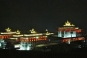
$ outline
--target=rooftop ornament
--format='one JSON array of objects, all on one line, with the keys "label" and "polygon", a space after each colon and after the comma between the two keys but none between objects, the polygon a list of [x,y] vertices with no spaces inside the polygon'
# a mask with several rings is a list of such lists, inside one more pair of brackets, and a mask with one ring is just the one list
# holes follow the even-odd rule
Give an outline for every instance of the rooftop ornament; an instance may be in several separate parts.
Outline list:
[{"label": "rooftop ornament", "polygon": [[5,28],[6,32],[11,32],[11,29],[8,27],[6,30]]},{"label": "rooftop ornament", "polygon": [[16,34],[20,34],[20,31],[18,30],[17,29]]},{"label": "rooftop ornament", "polygon": [[66,24],[62,26],[74,26],[76,25],[72,24],[67,20],[68,21],[64,23]]},{"label": "rooftop ornament", "polygon": [[29,31],[32,33],[36,33],[36,32],[33,27],[32,30]]},{"label": "rooftop ornament", "polygon": [[48,30],[49,29],[46,29],[46,33],[49,33]]},{"label": "rooftop ornament", "polygon": [[49,34],[48,29],[46,29],[46,35],[50,35],[50,32]]}]

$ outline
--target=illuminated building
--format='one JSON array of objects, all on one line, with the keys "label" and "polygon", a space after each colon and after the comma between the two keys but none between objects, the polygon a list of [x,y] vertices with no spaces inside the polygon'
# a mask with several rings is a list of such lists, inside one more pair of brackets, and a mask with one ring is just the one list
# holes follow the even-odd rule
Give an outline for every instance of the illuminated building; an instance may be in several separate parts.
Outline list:
[{"label": "illuminated building", "polygon": [[20,34],[20,31],[18,30],[14,32],[13,33],[9,27],[6,29],[5,28],[6,32],[1,32],[1,34]]},{"label": "illuminated building", "polygon": [[21,48],[17,50],[30,50],[34,47],[32,47],[33,45],[31,41],[30,43],[28,38],[21,38],[20,40],[20,44],[19,48]]},{"label": "illuminated building", "polygon": [[14,32],[13,33],[9,27],[6,29],[5,28],[6,32],[0,32],[0,38],[5,39],[12,37],[14,37],[14,35],[19,36],[20,36],[20,31],[18,30]]},{"label": "illuminated building", "polygon": [[50,35],[54,33],[49,33],[47,29],[46,32],[47,33],[37,33],[34,29],[33,27],[31,31],[30,29],[31,34],[21,34],[19,30],[12,32],[14,31],[10,31],[12,30],[8,27],[6,30],[5,28],[6,32],[0,32],[0,38],[4,39],[8,38],[15,37],[28,36],[33,36],[46,35]]},{"label": "illuminated building", "polygon": [[[70,23],[67,19],[67,23],[66,21],[64,25],[62,26],[64,27],[59,27],[58,30],[58,37],[65,38],[64,40],[63,38],[63,42],[65,42],[69,44],[71,44],[69,43],[73,41],[73,38],[75,40],[79,40],[81,38],[81,40],[84,40],[84,38],[82,37],[79,37],[81,33],[81,28],[80,30],[77,26],[76,28],[75,25]],[[77,38],[78,37],[80,38]]]},{"label": "illuminated building", "polygon": [[[20,42],[20,44],[19,45],[18,44],[16,45],[14,44],[14,46],[16,48],[20,47],[20,50],[30,50],[30,49],[33,49],[31,48],[32,45],[31,44],[33,42],[34,43],[34,42],[38,42],[38,41],[46,41],[47,40],[47,35],[50,35],[51,33],[50,33],[47,31],[47,33],[44,34],[43,33],[38,33],[32,27],[32,30],[30,30],[31,34],[22,34],[20,32],[18,29],[17,31],[14,32],[12,32],[10,28],[5,29],[6,30],[6,32],[1,32],[1,34],[0,34],[0,39],[6,40],[5,39],[8,39],[14,41],[15,40],[16,42]],[[21,37],[24,37],[24,39],[21,39]],[[34,44],[33,44],[34,45]],[[19,46],[20,45],[20,46]]]},{"label": "illuminated building", "polygon": [[83,37],[73,37],[72,39],[70,38],[65,38],[61,41],[64,42],[66,42],[64,43],[70,44],[70,42],[79,41],[84,41],[86,39]]},{"label": "illuminated building", "polygon": [[6,46],[6,42],[2,39],[0,39],[0,48],[5,49]]},{"label": "illuminated building", "polygon": [[46,36],[24,36],[26,37],[22,36],[24,37],[20,37],[20,41],[25,41],[32,42],[44,40],[47,40]]},{"label": "illuminated building", "polygon": [[10,28],[8,27],[6,30],[5,28],[6,32],[1,32],[1,34],[16,34],[16,32],[12,32]]},{"label": "illuminated building", "polygon": [[32,50],[35,46],[36,43],[38,43],[38,41],[46,41],[46,37],[44,36],[28,36],[30,37],[26,36],[28,37],[24,36],[26,37],[20,37],[20,49],[18,50]]},{"label": "illuminated building", "polygon": [[66,21],[64,26],[63,24],[63,27],[59,27],[58,30],[58,37],[66,38],[70,37],[74,37],[78,36],[78,35],[81,31],[82,30],[77,27],[75,27],[75,25],[70,23],[67,19],[67,23]]},{"label": "illuminated building", "polygon": [[31,50],[32,48],[32,44],[28,42],[20,42],[20,49],[18,50]]}]

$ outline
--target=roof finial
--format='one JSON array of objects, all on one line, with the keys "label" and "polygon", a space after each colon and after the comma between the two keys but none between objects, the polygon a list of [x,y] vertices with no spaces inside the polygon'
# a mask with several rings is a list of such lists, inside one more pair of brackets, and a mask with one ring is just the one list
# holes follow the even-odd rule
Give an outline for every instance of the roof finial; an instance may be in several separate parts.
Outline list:
[{"label": "roof finial", "polygon": [[66,24],[70,24],[71,23],[67,20]]},{"label": "roof finial", "polygon": [[33,27],[32,30],[29,31],[32,33],[36,33],[36,32]]},{"label": "roof finial", "polygon": [[6,30],[5,28],[6,32],[11,32],[11,29],[8,27]]},{"label": "roof finial", "polygon": [[45,30],[48,31],[48,29]]},{"label": "roof finial", "polygon": [[68,21],[64,23],[66,24],[62,26],[74,26],[76,25],[72,24],[67,20]]},{"label": "roof finial", "polygon": [[71,26],[71,24],[67,19],[67,23],[66,21],[64,26]]},{"label": "roof finial", "polygon": [[47,35],[49,33],[47,28],[46,31]]},{"label": "roof finial", "polygon": [[16,34],[20,34],[20,31],[18,30],[17,29]]}]

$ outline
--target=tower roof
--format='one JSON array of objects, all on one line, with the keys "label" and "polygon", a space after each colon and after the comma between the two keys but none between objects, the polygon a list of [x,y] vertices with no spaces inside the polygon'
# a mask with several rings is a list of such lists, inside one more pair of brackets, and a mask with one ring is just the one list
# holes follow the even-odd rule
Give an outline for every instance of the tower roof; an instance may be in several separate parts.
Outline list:
[{"label": "tower roof", "polygon": [[6,32],[11,32],[11,29],[8,27],[6,30],[5,28]]},{"label": "tower roof", "polygon": [[18,29],[16,32],[20,32]]},{"label": "tower roof", "polygon": [[72,24],[67,20],[68,21],[64,23],[66,24],[62,26],[74,26],[76,25]]},{"label": "tower roof", "polygon": [[33,27],[32,30],[29,31],[32,33],[36,33],[36,32]]}]

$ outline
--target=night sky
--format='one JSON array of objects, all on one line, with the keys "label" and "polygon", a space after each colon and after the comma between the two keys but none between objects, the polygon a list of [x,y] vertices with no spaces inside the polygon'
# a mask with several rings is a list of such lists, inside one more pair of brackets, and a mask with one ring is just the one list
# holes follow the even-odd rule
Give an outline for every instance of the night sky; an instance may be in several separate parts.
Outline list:
[{"label": "night sky", "polygon": [[48,29],[50,31],[57,31],[57,28],[63,26],[66,21],[68,20],[72,23],[76,25],[76,26],[81,28],[83,29],[87,29],[87,4],[86,0],[81,0],[83,1],[77,0],[1,0],[0,3],[1,4],[0,7],[1,8],[0,11],[0,31],[5,31],[4,29],[8,27],[9,27],[13,30],[17,30],[18,29],[22,31],[28,31],[33,28],[35,28],[35,30],[40,31],[45,31],[45,29]]}]

